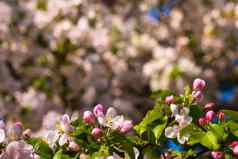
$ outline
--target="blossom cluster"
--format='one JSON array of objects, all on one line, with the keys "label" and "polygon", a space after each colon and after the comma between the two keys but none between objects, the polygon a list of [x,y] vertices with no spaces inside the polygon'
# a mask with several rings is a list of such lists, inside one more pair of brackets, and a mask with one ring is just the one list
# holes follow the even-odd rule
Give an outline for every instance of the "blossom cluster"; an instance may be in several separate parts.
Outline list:
[{"label": "blossom cluster", "polygon": [[[0,101],[0,115],[13,118],[17,115],[26,125],[30,118],[33,123],[32,129],[39,130],[44,119],[52,113],[59,113],[76,110],[84,111],[84,107],[90,107],[96,103],[101,103],[107,105],[113,105],[122,112],[139,121],[148,108],[143,105],[151,105],[152,101],[144,97],[151,91],[155,91],[159,89],[172,89],[180,93],[187,82],[200,75],[213,85],[208,85],[206,100],[217,98],[220,103],[235,102],[236,91],[237,57],[236,35],[237,29],[237,2],[229,0],[219,0],[206,2],[200,1],[192,1],[186,2],[179,0],[158,1],[154,0],[143,0],[136,2],[121,0],[102,0],[98,1],[70,0],[1,0],[0,5],[0,72],[1,76]],[[196,92],[196,96],[201,96],[200,92]],[[229,73],[224,75],[224,71]]]},{"label": "blossom cluster", "polygon": [[80,114],[72,114],[71,116],[67,114],[61,115],[54,125],[44,131],[44,135],[32,133],[30,129],[24,130],[23,126],[21,122],[15,122],[5,123],[2,119],[0,122],[0,144],[1,148],[0,159],[37,159],[41,158],[48,159],[54,158],[61,159],[123,159],[137,159],[141,158],[148,159],[158,158],[165,159],[170,159],[174,158],[179,159],[207,158],[208,157],[215,159],[232,159],[238,157],[238,132],[237,112],[230,110],[217,110],[214,103],[210,102],[204,106],[200,105],[201,99],[194,96],[194,92],[205,92],[206,82],[202,79],[198,78],[194,80],[192,89],[186,88],[184,94],[177,95],[167,90],[163,91],[155,92],[154,97],[156,97],[156,104],[154,108],[147,113],[141,122],[134,126],[131,120],[126,119],[124,115],[118,115],[116,110],[113,106],[107,108],[101,104],[97,104],[92,110],[86,110]]}]

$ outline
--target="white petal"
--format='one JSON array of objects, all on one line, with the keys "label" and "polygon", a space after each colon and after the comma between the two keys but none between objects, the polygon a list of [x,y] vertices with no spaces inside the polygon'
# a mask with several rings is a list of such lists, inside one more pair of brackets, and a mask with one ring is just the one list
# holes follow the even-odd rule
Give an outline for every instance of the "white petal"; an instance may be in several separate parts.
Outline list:
[{"label": "white petal", "polygon": [[139,150],[135,147],[133,147],[134,152],[135,156],[135,159],[138,159],[140,154]]},{"label": "white petal", "polygon": [[188,107],[183,107],[180,111],[180,115],[187,116],[188,116],[190,111]]},{"label": "white petal", "polygon": [[116,109],[112,107],[109,107],[106,113],[106,118],[114,118],[117,114]]},{"label": "white petal", "polygon": [[188,125],[192,122],[192,117],[188,116],[180,116],[180,120],[178,120],[180,127],[184,127]]},{"label": "white petal", "polygon": [[120,116],[115,116],[117,117],[113,118],[112,123],[112,129],[117,129],[121,126],[124,121],[124,117],[122,115]]},{"label": "white petal", "polygon": [[181,136],[179,132],[177,138],[177,139],[180,144],[184,144],[187,140],[188,142],[189,136],[190,135],[185,135]]},{"label": "white petal", "polygon": [[5,130],[4,129],[0,129],[0,143],[3,143],[5,141],[6,137]]},{"label": "white petal", "polygon": [[171,104],[170,107],[172,114],[172,116],[174,116],[178,114],[178,106],[174,104]]},{"label": "white petal", "polygon": [[106,126],[107,125],[106,120],[104,116],[101,116],[97,118],[99,124],[103,126]]},{"label": "white petal", "polygon": [[61,135],[58,142],[60,146],[61,146],[65,145],[68,141],[68,136],[66,134],[62,134],[64,135]]},{"label": "white petal", "polygon": [[174,127],[167,127],[165,130],[165,136],[168,138],[176,138],[179,131],[178,127],[176,126],[172,126]]},{"label": "white petal", "polygon": [[59,136],[58,132],[53,130],[49,130],[51,131],[48,131],[45,137],[47,141],[47,143],[52,144],[53,144],[58,140]]},{"label": "white petal", "polygon": [[64,114],[61,118],[61,122],[64,123],[70,123],[70,118],[68,114]]}]

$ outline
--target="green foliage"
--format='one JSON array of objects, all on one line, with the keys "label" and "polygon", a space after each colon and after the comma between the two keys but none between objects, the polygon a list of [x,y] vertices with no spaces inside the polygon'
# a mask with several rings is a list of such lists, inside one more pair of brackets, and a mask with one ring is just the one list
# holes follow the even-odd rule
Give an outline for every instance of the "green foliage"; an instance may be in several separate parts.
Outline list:
[{"label": "green foliage", "polygon": [[224,115],[227,115],[230,120],[233,120],[238,122],[238,112],[237,111],[229,110],[220,110],[226,114]]},{"label": "green foliage", "polygon": [[53,152],[46,142],[39,138],[32,138],[28,140],[27,139],[27,143],[32,145],[37,154],[40,155],[41,159],[52,159],[53,153]]},{"label": "green foliage", "polygon": [[141,123],[140,123],[136,126],[135,127],[136,132],[141,136],[144,134],[142,133],[149,132],[147,133],[153,132],[154,135],[157,140],[159,139],[164,129],[167,124],[167,118],[166,114],[168,110],[169,107],[168,106],[164,104],[158,103],[154,108],[154,109],[148,112],[144,118]]},{"label": "green foliage", "polygon": [[201,139],[200,143],[204,146],[212,150],[217,150],[219,149],[221,145],[219,144],[219,140],[216,134],[215,134],[211,131],[209,131],[205,133],[203,138]]},{"label": "green foliage", "polygon": [[202,137],[203,138],[206,133],[199,127],[194,124],[191,124],[181,130],[180,132],[182,136],[188,134],[190,135],[188,142],[188,144],[193,145],[201,142]]},{"label": "green foliage", "polygon": [[203,115],[203,111],[201,107],[202,106],[196,105],[191,105],[190,108],[190,116],[194,117],[193,118],[194,123],[196,121]]}]

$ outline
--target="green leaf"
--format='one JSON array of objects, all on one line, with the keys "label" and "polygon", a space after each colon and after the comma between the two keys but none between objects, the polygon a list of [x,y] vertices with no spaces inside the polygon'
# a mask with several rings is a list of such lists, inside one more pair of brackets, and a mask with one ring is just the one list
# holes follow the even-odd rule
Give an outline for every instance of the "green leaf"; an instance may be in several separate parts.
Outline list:
[{"label": "green leaf", "polygon": [[203,114],[203,112],[202,108],[198,105],[191,105],[190,108],[190,115],[193,119],[193,121],[197,121]]},{"label": "green leaf", "polygon": [[208,131],[201,140],[201,141],[200,143],[204,146],[210,149],[211,150],[218,150],[220,147],[219,141],[217,137],[212,131]]},{"label": "green leaf", "polygon": [[164,123],[158,125],[152,129],[154,135],[156,139],[156,142],[159,141],[160,137],[162,134],[167,124],[167,116],[164,122]]},{"label": "green leaf", "polygon": [[57,151],[53,158],[54,159],[74,159],[69,156],[70,155],[63,154],[63,150],[61,149],[58,151]]},{"label": "green leaf", "polygon": [[210,124],[210,129],[217,137],[219,141],[225,141],[228,136],[228,135],[224,129],[224,126],[222,125],[214,124]]},{"label": "green leaf", "polygon": [[139,135],[141,135],[145,132],[151,129],[150,128],[150,127],[154,121],[159,120],[163,121],[164,115],[164,110],[163,110],[166,105],[160,104],[156,106],[155,106],[153,110],[149,111],[144,118],[141,123],[140,123],[134,127],[136,131]]},{"label": "green leaf", "polygon": [[32,145],[35,151],[40,155],[41,159],[52,159],[53,153],[51,149],[47,143],[41,139],[37,138],[32,138],[28,140],[27,139],[27,143]]},{"label": "green leaf", "polygon": [[231,120],[238,121],[238,112],[237,111],[229,110],[222,110],[220,111],[225,113],[225,115],[227,115]]},{"label": "green leaf", "polygon": [[61,149],[60,151],[59,149],[58,153],[57,151],[53,158],[54,159],[62,159],[63,154]]},{"label": "green leaf", "polygon": [[237,137],[238,137],[238,123],[237,123],[233,121],[228,121],[226,124],[226,125],[229,129],[232,134]]},{"label": "green leaf", "polygon": [[193,145],[201,142],[201,140],[205,134],[205,132],[199,127],[194,124],[189,124],[189,125],[181,130],[180,131],[181,136],[183,136],[187,134],[189,134],[190,138],[189,136],[188,144]]}]

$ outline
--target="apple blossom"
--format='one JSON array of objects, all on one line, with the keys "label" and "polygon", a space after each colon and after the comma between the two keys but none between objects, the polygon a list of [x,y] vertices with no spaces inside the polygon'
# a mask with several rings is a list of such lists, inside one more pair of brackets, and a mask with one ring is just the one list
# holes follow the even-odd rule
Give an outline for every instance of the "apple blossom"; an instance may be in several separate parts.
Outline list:
[{"label": "apple blossom", "polygon": [[224,157],[224,153],[220,151],[213,151],[212,150],[211,155],[213,158],[214,159],[222,159]]},{"label": "apple blossom", "polygon": [[208,111],[205,115],[206,120],[209,122],[211,122],[214,118],[216,116],[215,112],[211,110],[212,111]]},{"label": "apple blossom", "polygon": [[165,99],[165,103],[168,104],[172,104],[174,101],[174,96],[172,94],[171,96],[167,96]]},{"label": "apple blossom", "polygon": [[234,155],[238,155],[238,141],[233,141],[230,145],[231,150],[233,151]]},{"label": "apple blossom", "polygon": [[102,129],[98,128],[94,128],[91,133],[93,137],[97,139],[101,137],[102,135]]},{"label": "apple blossom", "polygon": [[125,120],[120,127],[120,132],[125,133],[126,133],[132,129],[133,127],[132,121],[128,120]]},{"label": "apple blossom", "polygon": [[225,117],[225,116],[224,112],[219,112],[218,111],[217,116],[220,121],[224,121]]},{"label": "apple blossom", "polygon": [[200,126],[202,126],[208,123],[208,122],[205,117],[202,117],[198,119],[198,122]]},{"label": "apple blossom", "polygon": [[65,114],[61,117],[60,123],[60,127],[62,131],[68,133],[73,131],[73,127],[71,125],[71,121],[69,115]]},{"label": "apple blossom", "polygon": [[207,103],[204,107],[205,112],[206,111],[213,110],[215,106],[215,103],[211,102]]},{"label": "apple blossom", "polygon": [[192,94],[193,98],[198,102],[201,102],[203,100],[204,96],[202,92],[200,91],[193,91]]},{"label": "apple blossom", "polygon": [[95,121],[95,119],[93,113],[90,111],[85,111],[83,115],[83,119],[85,123],[89,124],[93,124]]},{"label": "apple blossom", "polygon": [[124,121],[124,117],[121,115],[117,115],[116,109],[112,107],[109,107],[107,110],[106,114],[98,117],[97,119],[98,119],[99,124],[105,127],[108,127],[114,130],[115,130],[119,129],[122,124]]},{"label": "apple blossom", "polygon": [[103,105],[99,104],[98,104],[94,107],[93,112],[96,117],[103,116],[105,112],[105,109]]},{"label": "apple blossom", "polygon": [[206,82],[203,80],[198,78],[194,80],[193,83],[193,89],[197,91],[200,91],[204,89],[206,85]]},{"label": "apple blossom", "polygon": [[80,147],[75,141],[70,141],[69,144],[69,149],[72,151],[79,151]]}]

